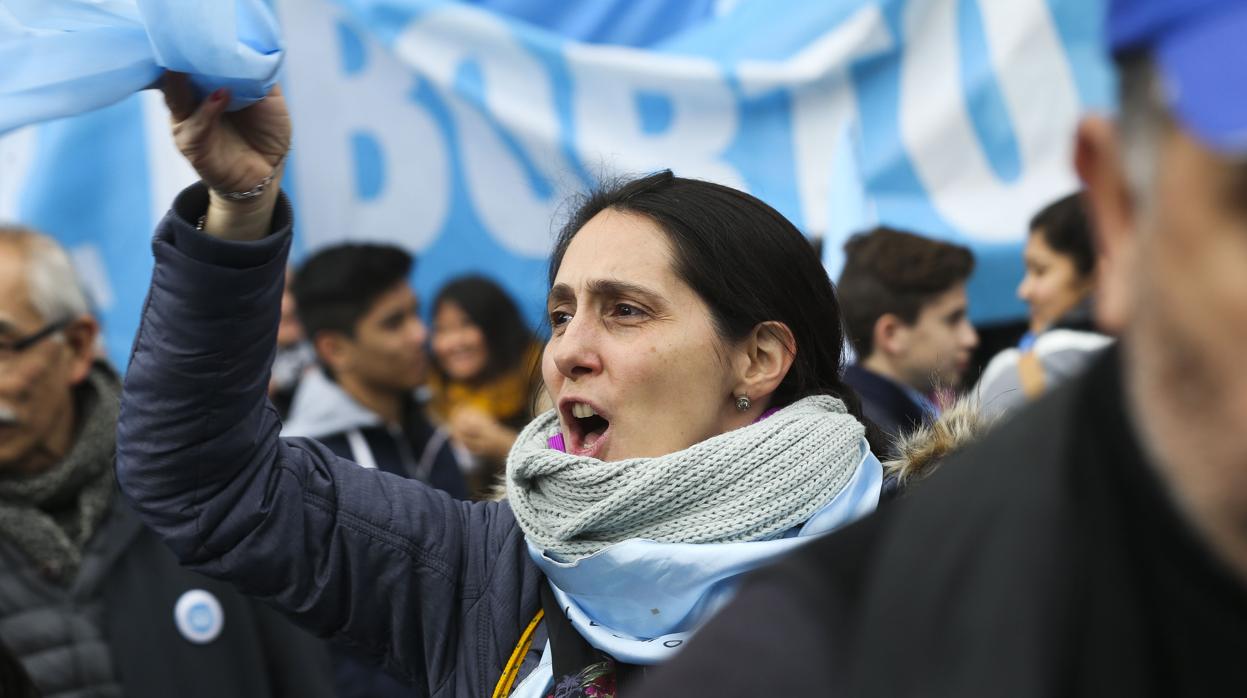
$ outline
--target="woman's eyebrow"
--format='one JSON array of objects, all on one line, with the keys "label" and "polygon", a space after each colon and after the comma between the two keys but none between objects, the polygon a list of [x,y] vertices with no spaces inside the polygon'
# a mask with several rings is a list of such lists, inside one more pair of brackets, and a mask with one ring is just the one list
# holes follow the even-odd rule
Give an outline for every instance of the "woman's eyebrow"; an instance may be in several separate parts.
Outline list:
[{"label": "woman's eyebrow", "polygon": [[[595,279],[586,284],[587,294],[611,298],[622,296],[639,297],[656,304],[661,303],[663,296],[655,290],[635,283],[614,279]],[[575,293],[568,284],[560,283],[552,287],[548,295],[547,304],[552,305],[573,301],[575,297]]]},{"label": "woman's eyebrow", "polygon": [[588,291],[595,295],[610,297],[628,296],[635,297],[639,296],[653,302],[660,302],[663,296],[656,291],[641,285],[630,282],[614,279],[596,279],[587,284]]},{"label": "woman's eyebrow", "polygon": [[575,297],[574,293],[568,285],[563,283],[557,283],[550,290],[547,297],[547,305],[551,306],[562,303],[573,301]]}]

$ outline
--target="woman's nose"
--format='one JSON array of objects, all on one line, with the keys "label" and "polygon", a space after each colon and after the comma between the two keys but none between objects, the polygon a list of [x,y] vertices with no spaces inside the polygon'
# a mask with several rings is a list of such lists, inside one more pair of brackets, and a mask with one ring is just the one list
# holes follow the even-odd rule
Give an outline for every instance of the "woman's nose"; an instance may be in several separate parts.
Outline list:
[{"label": "woman's nose", "polygon": [[574,379],[600,372],[602,365],[599,344],[601,340],[598,328],[591,320],[581,319],[582,315],[577,315],[568,320],[561,333],[552,340],[551,349],[556,367],[565,377]]},{"label": "woman's nose", "polygon": [[962,329],[962,346],[967,349],[972,350],[978,346],[979,342],[979,335],[973,325],[967,320]]},{"label": "woman's nose", "polygon": [[1025,302],[1029,302],[1031,279],[1030,273],[1025,275],[1017,288],[1016,294],[1019,299]]}]

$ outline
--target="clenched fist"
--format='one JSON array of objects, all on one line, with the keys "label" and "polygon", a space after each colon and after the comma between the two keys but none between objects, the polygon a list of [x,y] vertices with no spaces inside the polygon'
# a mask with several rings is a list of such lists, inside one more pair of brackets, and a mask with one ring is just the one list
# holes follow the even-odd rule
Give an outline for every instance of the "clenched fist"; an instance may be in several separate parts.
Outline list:
[{"label": "clenched fist", "polygon": [[[226,239],[257,239],[267,234],[275,205],[285,159],[291,140],[291,122],[280,87],[275,87],[265,99],[242,110],[226,113],[230,94],[224,89],[218,90],[198,103],[187,75],[170,72],[165,75],[161,87],[171,114],[173,135],[179,149],[210,190],[210,203],[204,226],[206,232]],[[252,198],[234,200],[224,197],[225,193],[250,191],[265,182],[263,194]]]}]

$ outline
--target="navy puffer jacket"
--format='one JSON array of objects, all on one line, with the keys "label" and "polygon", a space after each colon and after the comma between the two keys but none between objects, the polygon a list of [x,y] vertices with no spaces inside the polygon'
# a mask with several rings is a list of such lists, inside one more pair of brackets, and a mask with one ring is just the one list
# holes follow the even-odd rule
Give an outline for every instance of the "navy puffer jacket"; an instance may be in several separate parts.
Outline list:
[{"label": "navy puffer jacket", "polygon": [[419,482],[347,463],[313,440],[279,438],[280,420],[266,397],[292,225],[290,206],[283,198],[268,238],[247,243],[221,241],[198,232],[193,224],[206,209],[206,191],[198,184],[183,192],[158,228],[153,245],[156,262],[125,382],[118,432],[117,472],[121,487],[143,520],[164,539],[183,563],[205,574],[230,581],[244,592],[269,601],[318,634],[340,636],[409,681],[427,681],[432,696],[489,696],[521,633],[538,611],[540,574],[527,555],[520,529],[506,503],[464,503]]}]

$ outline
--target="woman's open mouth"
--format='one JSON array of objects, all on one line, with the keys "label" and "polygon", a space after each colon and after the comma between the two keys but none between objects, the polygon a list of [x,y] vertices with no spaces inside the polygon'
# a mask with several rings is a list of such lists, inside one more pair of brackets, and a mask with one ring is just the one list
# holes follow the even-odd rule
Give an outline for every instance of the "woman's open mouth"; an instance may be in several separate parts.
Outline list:
[{"label": "woman's open mouth", "polygon": [[564,418],[563,422],[568,432],[567,446],[568,452],[575,455],[601,458],[609,436],[610,421],[593,406],[583,401],[569,399],[561,402],[560,411]]}]

